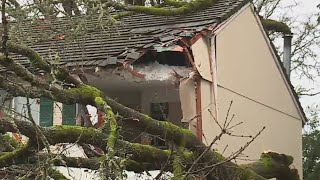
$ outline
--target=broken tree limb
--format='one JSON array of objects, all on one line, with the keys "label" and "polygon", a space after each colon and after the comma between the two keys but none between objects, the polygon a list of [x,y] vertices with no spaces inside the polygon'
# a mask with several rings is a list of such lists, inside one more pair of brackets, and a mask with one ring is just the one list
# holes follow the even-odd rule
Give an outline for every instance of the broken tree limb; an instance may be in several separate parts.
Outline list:
[{"label": "broken tree limb", "polygon": [[[183,141],[185,141],[186,148],[195,153],[199,155],[205,152],[202,157],[202,161],[209,161],[213,164],[223,160],[224,159],[220,154],[213,151],[207,151],[208,147],[198,140],[198,138],[193,135],[191,131],[187,130],[168,122],[162,121],[158,121],[150,117],[122,105],[110,98],[106,97],[105,99],[106,101],[114,111],[131,120],[130,125],[139,129],[146,132],[163,137],[167,140],[170,140],[178,144]],[[227,178],[234,177],[238,175],[241,177],[246,178],[247,176],[256,179],[261,179],[261,176],[257,175],[249,170],[240,168],[232,162],[226,162],[215,169],[213,173],[218,177],[226,169],[228,169]],[[246,173],[239,173],[239,169]]]},{"label": "broken tree limb", "polygon": [[[289,177],[283,169],[290,170],[290,177],[295,170],[289,168],[292,161],[289,156],[282,155],[276,156],[278,154],[274,152],[273,156],[266,156],[265,153],[259,161],[246,165],[238,166],[230,162],[223,164],[225,168],[223,172],[229,172],[223,175],[227,178],[239,176],[243,178],[250,177],[250,178],[259,179],[278,177]],[[161,169],[161,163],[165,161],[170,155],[170,151],[162,150],[150,146],[127,142],[118,140],[118,143],[120,143],[119,147],[125,146],[124,150],[131,155],[126,168],[128,170],[137,172],[141,172],[145,170]],[[106,141],[107,136],[97,129],[74,126],[55,126],[51,127],[43,128],[42,129],[50,144],[63,143],[74,143],[76,142],[104,146]],[[34,135],[32,124],[30,122],[26,121],[15,120],[16,128],[10,121],[3,119],[0,122],[0,128],[2,131],[15,132],[17,128],[23,134],[29,136]],[[62,158],[71,167],[84,167],[92,169],[97,169],[98,167],[99,159],[78,158],[64,157]],[[192,159],[192,154],[184,152],[183,154],[184,158],[188,158]],[[63,165],[61,161],[55,160],[55,165]],[[229,175],[230,171],[236,173],[231,176]],[[217,152],[216,157],[223,158]],[[281,161],[280,162],[279,157],[283,157]],[[218,171],[222,174],[222,169]],[[265,159],[270,157],[273,159]],[[271,162],[275,164],[270,164]]]},{"label": "broken tree limb", "polygon": [[[208,148],[205,145],[198,141],[198,140],[189,130],[183,129],[168,122],[161,122],[153,119],[145,115],[139,113],[120,104],[109,98],[105,98],[107,103],[117,112],[125,117],[131,117],[135,118],[134,122],[138,122],[135,127],[137,127],[147,132],[158,135],[167,139],[171,139],[172,141],[177,143],[182,140],[186,140],[186,147],[192,151],[200,154]],[[217,176],[227,169],[228,169],[230,177],[234,177],[239,175],[239,167],[233,163],[227,162],[223,164],[216,169],[213,176]],[[82,91],[78,88],[74,88],[72,93],[75,93],[75,96],[69,96],[76,100],[81,97],[83,102],[83,97],[87,97],[84,99],[93,103],[91,98],[99,95],[101,95],[99,91],[89,92],[89,94],[81,94],[87,91]],[[204,155],[203,158],[206,161],[210,161],[216,163],[223,160],[220,154],[210,151]],[[242,170],[247,173],[242,173],[242,176],[248,176],[248,172],[250,175],[250,177],[255,177],[261,179],[257,174],[253,173],[246,169]],[[78,139],[78,136],[70,136],[73,129],[66,129],[65,133],[66,136],[76,138]],[[88,87],[85,87],[86,90],[92,90]],[[22,129],[27,130],[25,125],[25,127],[21,127]],[[48,138],[49,143],[51,138]],[[60,138],[55,138],[56,140]],[[86,141],[82,143],[87,143]],[[25,93],[25,90],[22,91]],[[46,133],[46,130],[43,131]]]},{"label": "broken tree limb", "polygon": [[275,178],[277,178],[277,180],[299,180],[299,175],[296,169],[294,169],[290,168],[290,167],[293,162],[293,158],[290,156],[284,154],[280,154],[273,152],[265,152],[267,153],[263,153],[258,161],[248,164],[244,165],[240,165],[244,168],[248,168],[268,179]]},{"label": "broken tree limb", "polygon": [[[93,158],[73,157],[69,157],[62,155],[56,155],[61,157],[53,159],[53,164],[56,166],[61,166],[79,168],[85,168],[93,170],[98,170],[100,167],[101,163],[101,159],[97,158]],[[125,162],[125,166],[127,171],[132,171],[137,173],[141,173],[145,171],[158,169],[161,167],[160,165],[148,162],[138,162],[130,159],[126,159]],[[40,154],[36,156],[35,156],[30,159],[29,158],[29,163],[36,163],[40,158],[40,160],[45,159],[48,154]]]},{"label": "broken tree limb", "polygon": [[[50,127],[40,127],[47,139],[50,144],[53,145],[60,143],[84,143],[93,145],[102,149],[106,152],[106,142],[109,137],[100,130],[92,128],[88,128],[77,126],[54,126]],[[159,164],[167,160],[170,154],[170,152],[166,150],[162,150],[148,145],[144,145],[136,143],[130,143],[122,140],[118,140],[116,146],[118,148],[123,148],[125,152],[129,155],[132,160],[143,162],[157,163]],[[10,132],[17,132],[18,128],[20,133],[28,137],[34,137],[37,136],[31,123],[27,121],[15,120],[13,125],[10,120],[2,119],[0,122],[1,133]],[[188,152],[183,153],[187,158],[192,159],[192,153]]]},{"label": "broken tree limb", "polygon": [[[21,164],[17,165],[14,165],[3,168],[0,169],[0,178],[3,179],[19,179],[20,176],[20,179],[28,180],[32,180],[37,179],[39,178],[36,178],[38,172],[36,171],[35,170],[35,165],[33,164]],[[48,173],[48,178],[56,180],[70,180],[63,175],[63,174],[53,168],[49,168]]]},{"label": "broken tree limb", "polygon": [[[148,133],[159,136],[165,139],[173,142],[177,145],[184,141],[186,149],[187,149],[193,152],[197,155],[204,153],[200,163],[207,163],[207,165],[211,165],[220,164],[212,170],[211,175],[213,177],[220,177],[222,176],[227,179],[238,177],[241,179],[249,178],[254,179],[263,179],[263,178],[250,170],[242,168],[235,164],[225,160],[220,154],[213,151],[207,151],[208,147],[201,142],[188,130],[175,125],[169,122],[158,121],[138,112],[124,106],[108,97],[105,97],[101,91],[94,87],[87,85],[80,84],[79,86],[68,90],[60,89],[50,91],[50,89],[41,89],[41,87],[27,89],[27,88],[14,89],[14,95],[20,94],[20,96],[37,97],[44,96],[59,102],[74,103],[89,104],[94,106],[106,113],[107,117],[118,113],[123,117],[132,119],[131,123],[133,127],[137,128]],[[16,85],[7,81],[2,76],[0,79],[2,88],[12,93],[12,88],[16,87]],[[35,81],[35,78],[32,78],[27,81]],[[69,135],[69,131],[65,131],[66,135]],[[22,68],[19,70],[26,71],[28,70]],[[42,62],[41,58],[36,60]],[[110,143],[114,144],[114,141],[110,141]],[[35,95],[34,92],[40,93]],[[23,53],[23,51],[19,51],[19,53]],[[33,58],[39,58],[38,56]],[[58,71],[60,69],[54,69]],[[104,140],[103,144],[105,144]]]},{"label": "broken tree limb", "polygon": [[30,143],[27,143],[27,144],[11,152],[8,152],[0,156],[0,168],[4,167],[9,166],[16,163],[20,160],[25,159],[25,157],[31,154],[30,147]]},{"label": "broken tree limb", "polygon": [[[28,58],[31,64],[32,64],[40,69],[41,69],[50,74],[52,70],[52,65],[51,65],[46,61],[36,52],[30,48],[24,45],[16,44],[17,43],[8,42],[7,44],[7,48],[8,52],[10,52],[24,56]],[[62,79],[67,82],[72,83],[77,86],[81,85],[82,83],[72,76],[70,74],[65,68],[58,66],[57,66],[55,74],[58,79]]]},{"label": "broken tree limb", "polygon": [[48,174],[52,179],[57,180],[70,180],[62,174],[62,173],[55,169],[51,168],[49,168],[48,172],[49,170]]},{"label": "broken tree limb", "polygon": [[[182,140],[186,140],[186,147],[192,151],[200,154],[208,148],[205,145],[198,141],[198,140],[189,130],[183,129],[168,122],[161,122],[153,119],[145,115],[139,113],[120,104],[109,98],[105,98],[107,103],[117,112],[125,117],[131,117],[135,118],[134,122],[139,122],[136,127],[151,133],[158,135],[167,139],[170,139],[177,143]],[[94,88],[94,92],[88,91],[92,88],[85,86],[86,91],[82,91],[78,88],[73,88],[71,92],[76,94],[70,96],[72,99],[77,100],[84,102],[89,101],[92,103],[92,98],[98,96],[101,92]],[[228,169],[233,173],[227,173],[233,177],[239,175],[239,167],[233,163],[227,162],[225,167],[223,164],[214,171],[215,175],[212,176],[219,176],[224,169]],[[204,155],[203,158],[206,161],[210,161],[216,163],[224,159],[217,153],[210,151]],[[256,173],[248,173],[253,177],[259,177]],[[247,176],[248,170],[244,169],[244,175]],[[65,131],[68,135],[73,131]],[[64,97],[68,97],[65,93]],[[82,98],[80,100],[77,98]],[[25,93],[25,90],[22,91]],[[59,100],[59,98],[55,100]]]},{"label": "broken tree limb", "polygon": [[[149,7],[145,6],[133,5],[129,5],[106,1],[108,0],[103,0],[103,1],[106,5],[106,7],[112,7],[119,10],[123,10],[130,11],[138,13],[142,13],[160,16],[170,16],[187,14],[188,13],[197,11],[202,10],[215,4],[219,2],[219,0],[196,0],[188,2],[179,1],[171,0],[165,0],[162,5],[167,5],[174,6],[174,8],[167,8],[161,7],[161,3],[158,7],[153,6]],[[250,1],[246,0],[241,3],[247,3]],[[220,18],[225,20],[225,17]]]}]

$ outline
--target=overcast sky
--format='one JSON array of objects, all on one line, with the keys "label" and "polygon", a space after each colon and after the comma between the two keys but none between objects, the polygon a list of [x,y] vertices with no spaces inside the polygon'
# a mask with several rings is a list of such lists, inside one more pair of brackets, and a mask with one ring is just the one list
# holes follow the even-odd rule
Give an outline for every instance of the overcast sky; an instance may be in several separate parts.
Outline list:
[{"label": "overcast sky", "polygon": [[293,15],[306,15],[304,14],[316,11],[316,7],[320,2],[319,0],[284,0],[285,3],[291,4],[295,2],[297,2],[300,6],[298,11],[295,11]]},{"label": "overcast sky", "polygon": [[[320,2],[319,0],[284,0],[285,5],[286,4],[292,4],[296,2],[300,5],[291,11],[289,11],[290,14],[291,12],[293,17],[298,17],[301,19],[305,18],[307,16],[311,13],[317,12],[320,11],[316,7]],[[299,84],[305,86],[303,87],[312,88],[315,90],[312,92],[319,92],[320,90],[320,77],[317,78],[315,82],[308,80],[304,79],[302,80],[294,79],[294,75],[292,79],[291,79],[294,84]],[[320,105],[320,95],[315,96],[317,97],[302,97],[300,100],[303,106],[305,107],[309,105],[316,104]],[[320,48],[314,50],[317,51],[319,56],[318,61],[320,61]]]}]

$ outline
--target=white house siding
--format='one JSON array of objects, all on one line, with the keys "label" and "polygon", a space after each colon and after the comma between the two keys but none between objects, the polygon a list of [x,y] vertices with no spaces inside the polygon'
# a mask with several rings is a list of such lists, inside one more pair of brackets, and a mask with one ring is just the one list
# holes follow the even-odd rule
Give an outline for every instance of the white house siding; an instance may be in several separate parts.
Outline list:
[{"label": "white house siding", "polygon": [[[219,87],[217,93],[218,121],[223,122],[227,113],[229,106],[231,100],[233,103],[230,113],[235,115],[233,124],[243,122],[243,125],[236,127],[234,130],[236,134],[249,135],[255,135],[264,125],[267,129],[243,152],[251,159],[258,159],[261,153],[266,150],[270,150],[294,156],[294,166],[298,169],[300,174],[302,174],[302,118],[299,113],[298,109],[294,102],[293,98],[276,62],[275,56],[273,56],[272,51],[265,36],[264,32],[258,23],[258,19],[253,12],[253,7],[247,6],[244,10],[227,24],[217,33],[216,40],[217,82]],[[216,147],[221,151],[228,145],[225,155],[235,151],[245,144],[248,139],[225,136],[221,140]],[[210,132],[212,136],[220,130],[216,125]]]},{"label": "white house siding", "polygon": [[[17,113],[23,115],[21,116],[17,115],[16,117],[19,119],[23,119],[24,120],[29,119],[25,117],[30,117],[28,116],[27,103],[27,98],[25,97],[15,97],[14,100],[14,104],[13,102],[14,109]],[[37,103],[37,99],[33,99],[29,98],[30,107],[31,109],[31,113],[32,117],[37,124],[39,124],[39,120],[40,104]]]},{"label": "white house siding", "polygon": [[212,134],[212,129],[217,125],[215,122],[216,117],[215,110],[215,106],[213,94],[212,83],[208,81],[204,80],[201,80],[201,86],[200,84],[201,90],[201,112],[202,120],[203,142],[207,145],[209,145],[215,137],[215,136],[209,135],[207,134]]},{"label": "white house siding", "polygon": [[[16,116],[18,119],[27,120],[28,115],[27,106],[27,98],[25,97],[15,97],[13,101],[12,105],[14,108],[15,113],[16,111]],[[38,98],[34,99],[29,98],[29,100],[31,111],[32,117],[36,123],[37,124],[39,124],[40,114],[40,108],[41,102]],[[62,111],[61,113],[62,107],[62,103],[56,102],[54,102],[53,105],[53,125],[61,125],[62,123]],[[78,107],[77,105],[76,115],[79,112]]]}]

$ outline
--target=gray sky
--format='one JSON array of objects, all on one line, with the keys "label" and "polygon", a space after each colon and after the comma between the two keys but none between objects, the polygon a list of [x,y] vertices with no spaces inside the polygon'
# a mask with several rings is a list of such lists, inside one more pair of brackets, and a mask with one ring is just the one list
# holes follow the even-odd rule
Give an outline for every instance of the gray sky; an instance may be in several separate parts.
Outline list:
[{"label": "gray sky", "polygon": [[294,2],[296,2],[300,4],[300,6],[298,10],[294,12],[293,16],[294,15],[306,15],[304,14],[309,13],[313,11],[313,12],[317,10],[316,7],[318,3],[319,5],[320,1],[316,0],[293,0],[295,1],[291,0],[284,0],[285,3],[292,4]]},{"label": "gray sky", "polygon": [[[285,5],[286,4],[291,4],[295,2],[299,3],[299,6],[295,8],[291,11],[289,11],[290,14],[291,12],[293,17],[298,17],[301,19],[305,18],[307,16],[311,13],[317,12],[320,11],[316,7],[320,2],[320,1],[316,0],[294,0],[296,1],[288,0],[284,0]],[[306,79],[298,80],[300,79],[294,79],[294,75],[292,79],[293,84],[298,84],[302,85],[307,88],[312,88],[315,90],[312,92],[319,92],[320,90],[320,77],[316,78],[316,81],[314,82],[311,81]],[[320,106],[320,95],[318,95],[314,97],[302,97],[300,100],[303,106],[305,107],[309,105],[315,104],[319,104]],[[319,56],[318,61],[320,61],[320,48],[315,49],[315,51],[317,51]]]}]

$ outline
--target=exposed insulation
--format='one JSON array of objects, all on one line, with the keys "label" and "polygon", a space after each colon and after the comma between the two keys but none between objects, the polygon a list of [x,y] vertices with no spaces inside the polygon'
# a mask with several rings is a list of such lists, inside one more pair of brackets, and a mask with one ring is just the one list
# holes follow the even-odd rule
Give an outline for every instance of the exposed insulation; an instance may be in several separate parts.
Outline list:
[{"label": "exposed insulation", "polygon": [[[171,66],[163,64],[160,64],[156,61],[148,64],[135,65],[131,65],[125,69],[120,68],[116,69],[107,69],[101,74],[105,74],[102,77],[107,80],[108,78],[112,78],[110,80],[114,79],[115,77],[109,75],[114,75],[118,76],[121,80],[125,80],[133,82],[154,81],[177,81],[177,78],[188,77],[192,70],[184,66]],[[138,76],[135,74],[140,74],[144,76]]]},{"label": "exposed insulation", "polygon": [[175,71],[181,76],[186,78],[191,71],[192,70],[183,66],[171,66],[163,64],[160,64],[156,61],[151,63],[144,65],[142,65],[134,67],[134,69],[140,73],[145,74],[145,79],[148,80],[158,80],[160,81],[173,80],[175,79],[174,72]]}]

